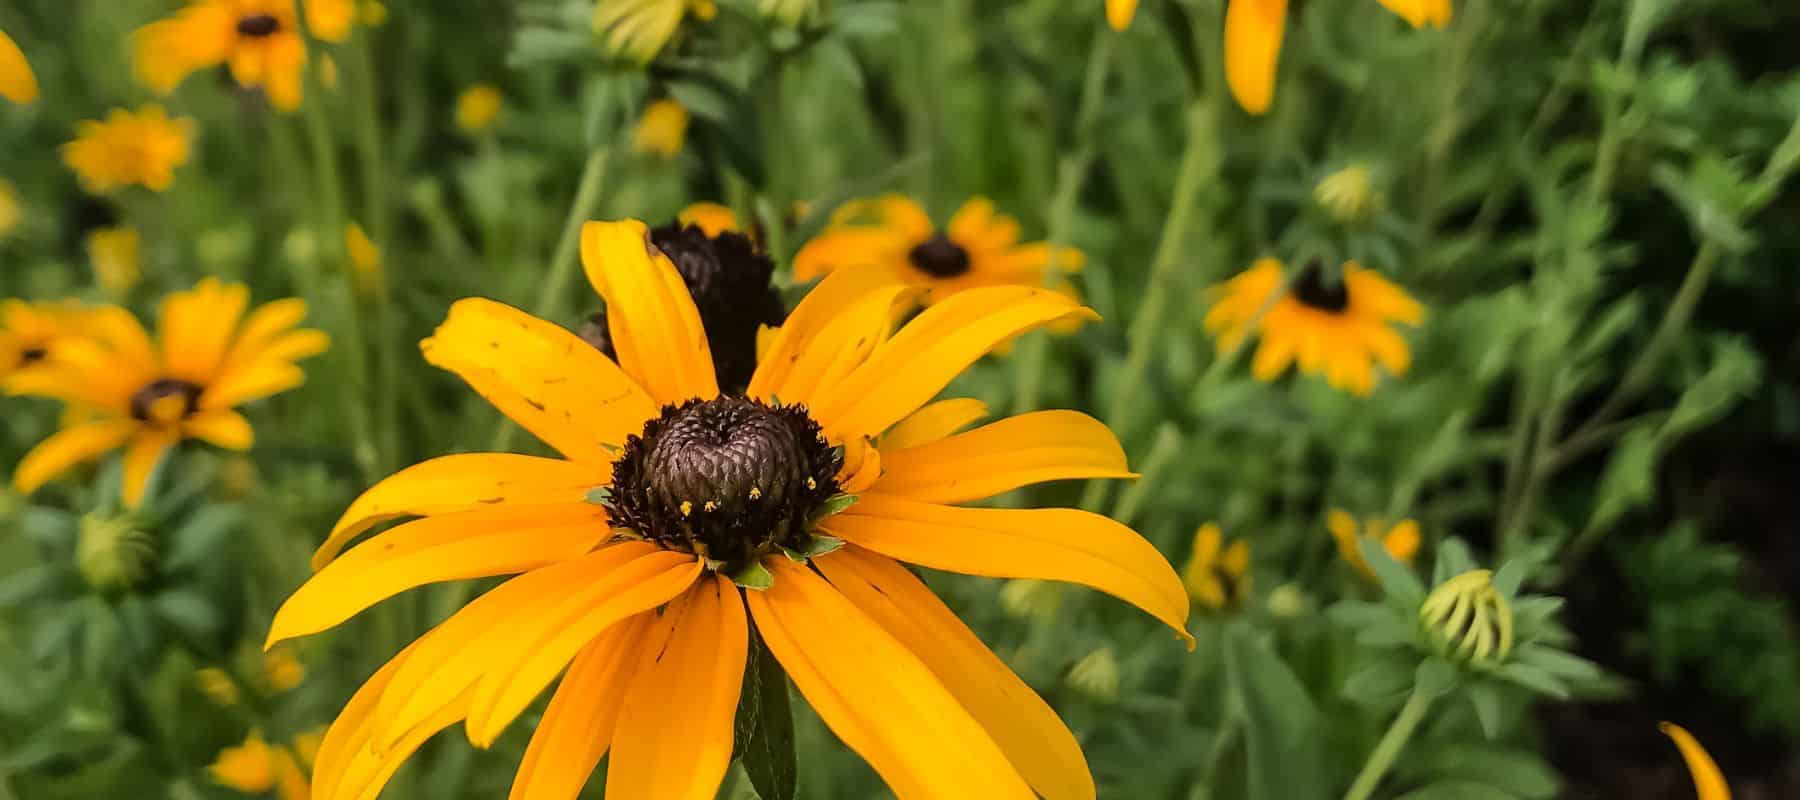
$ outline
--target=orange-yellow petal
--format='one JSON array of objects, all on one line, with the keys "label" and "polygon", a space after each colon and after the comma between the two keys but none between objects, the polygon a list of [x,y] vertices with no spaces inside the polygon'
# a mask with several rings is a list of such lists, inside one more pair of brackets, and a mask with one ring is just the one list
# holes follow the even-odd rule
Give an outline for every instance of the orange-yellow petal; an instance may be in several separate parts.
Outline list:
[{"label": "orange-yellow petal", "polygon": [[644,614],[615,625],[593,641],[576,656],[547,707],[520,764],[508,800],[574,800],[611,744],[621,708],[644,647],[644,635],[652,616]]},{"label": "orange-yellow petal", "polygon": [[812,402],[814,393],[828,373],[840,375],[855,367],[886,335],[892,320],[893,307],[908,291],[901,285],[874,270],[847,270],[830,274],[802,299],[781,327],[777,329],[752,378],[747,395],[765,400],[778,397],[784,402]]},{"label": "orange-yellow petal", "polygon": [[1016,416],[930,443],[899,450],[883,448],[883,475],[871,490],[935,503],[957,503],[987,498],[1033,483],[1078,478],[1132,478],[1122,446],[1102,422],[1076,411],[1040,411]]},{"label": "orange-yellow petal", "polygon": [[192,289],[171,294],[161,302],[158,319],[158,330],[163,365],[169,376],[204,386],[213,381],[242,316],[248,305],[249,291],[245,284],[226,284],[214,279],[203,279]]},{"label": "orange-yellow petal", "polygon": [[899,422],[883,435],[880,446],[888,450],[899,450],[937,441],[954,434],[988,415],[987,403],[971,398],[952,398],[928,404]]},{"label": "orange-yellow petal", "polygon": [[21,104],[33,102],[38,97],[39,88],[34,74],[23,53],[14,41],[0,30],[0,96]]},{"label": "orange-yellow petal", "polygon": [[582,229],[581,258],[591,283],[606,301],[609,330],[620,365],[659,404],[717,397],[718,389],[710,349],[692,296],[671,262],[650,241],[647,225],[635,219],[615,222],[588,222]]},{"label": "orange-yellow petal", "polygon": [[158,428],[154,429],[141,429],[127,447],[123,463],[123,501],[126,508],[135,509],[140,507],[155,469],[165,454],[180,438],[179,428]]},{"label": "orange-yellow petal", "polygon": [[226,409],[199,412],[183,420],[180,426],[184,435],[197,438],[222,448],[240,451],[248,450],[254,442],[254,431],[248,420],[237,412]]},{"label": "orange-yellow petal", "polygon": [[1287,0],[1228,0],[1224,31],[1225,62],[1227,83],[1234,98],[1248,113],[1261,114],[1267,112],[1272,100],[1280,51],[1284,34]]},{"label": "orange-yellow petal", "polygon": [[1116,31],[1123,31],[1128,28],[1136,12],[1138,0],[1106,0],[1106,13],[1109,25]]},{"label": "orange-yellow petal", "polygon": [[13,485],[17,491],[28,494],[50,480],[78,464],[96,459],[103,454],[124,445],[138,429],[138,423],[131,420],[111,419],[88,423],[59,431],[41,442],[21,458],[14,470]]},{"label": "orange-yellow petal", "polygon": [[1728,784],[1716,762],[1698,741],[1684,728],[1669,722],[1662,722],[1658,728],[1675,743],[1687,765],[1695,786],[1697,800],[1730,800],[1731,795]]}]

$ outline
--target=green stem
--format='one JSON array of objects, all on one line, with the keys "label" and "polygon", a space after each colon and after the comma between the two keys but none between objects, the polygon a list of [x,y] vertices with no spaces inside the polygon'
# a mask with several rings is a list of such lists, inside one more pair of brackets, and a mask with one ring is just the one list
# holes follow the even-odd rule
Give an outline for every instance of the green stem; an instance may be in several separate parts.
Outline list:
[{"label": "green stem", "polygon": [[1142,465],[1139,479],[1122,495],[1113,510],[1112,518],[1127,525],[1132,524],[1161,474],[1180,450],[1182,438],[1178,429],[1171,423],[1164,423],[1158,430],[1150,452]]},{"label": "green stem", "polygon": [[1722,246],[1710,239],[1704,242],[1691,263],[1678,290],[1652,337],[1638,355],[1612,393],[1582,428],[1584,432],[1609,422],[1650,383],[1668,350],[1678,341],[1706,288],[1722,254]]},{"label": "green stem", "polygon": [[1405,704],[1364,764],[1343,800],[1367,800],[1404,748],[1422,720],[1432,701],[1430,696],[1415,685]]}]

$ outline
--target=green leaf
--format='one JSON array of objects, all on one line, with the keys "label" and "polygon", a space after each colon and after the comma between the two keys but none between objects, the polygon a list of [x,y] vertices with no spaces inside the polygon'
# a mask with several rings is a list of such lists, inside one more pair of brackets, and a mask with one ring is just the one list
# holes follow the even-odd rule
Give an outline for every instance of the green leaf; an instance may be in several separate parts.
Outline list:
[{"label": "green leaf", "polygon": [[1391,708],[1406,695],[1414,679],[1414,661],[1417,657],[1409,654],[1404,656],[1392,655],[1375,659],[1365,664],[1350,674],[1340,691],[1342,696],[1360,705]]},{"label": "green leaf", "polygon": [[1503,699],[1497,686],[1491,682],[1476,681],[1468,685],[1466,692],[1484,735],[1491,740],[1501,735],[1504,719]]},{"label": "green leaf", "polygon": [[787,677],[779,663],[763,642],[753,624],[751,628],[750,653],[746,666],[735,728],[735,749],[746,774],[761,800],[793,800],[798,785],[796,747]]},{"label": "green leaf", "polygon": [[1452,537],[1446,539],[1438,546],[1437,559],[1433,571],[1432,582],[1434,586],[1441,584],[1451,578],[1477,568],[1476,563],[1466,544],[1459,538]]},{"label": "green leaf", "polygon": [[1520,799],[1504,791],[1479,783],[1457,780],[1434,783],[1403,795],[1398,800],[1518,800]]},{"label": "green leaf", "polygon": [[1515,662],[1507,664],[1493,673],[1500,678],[1547,696],[1558,699],[1568,699],[1569,693],[1567,685],[1554,675],[1540,667]]},{"label": "green leaf", "polygon": [[842,512],[855,504],[859,498],[852,494],[841,493],[832,496],[823,502],[813,513],[808,521],[808,528],[815,527],[830,517]]},{"label": "green leaf", "polygon": [[765,590],[773,585],[774,577],[770,571],[759,562],[752,562],[727,575],[738,587],[759,591]]},{"label": "green leaf", "polygon": [[1515,650],[1512,658],[1516,662],[1538,668],[1562,680],[1569,681],[1584,681],[1597,680],[1603,676],[1603,671],[1597,664],[1558,649],[1537,644],[1526,644]]},{"label": "green leaf", "polygon": [[1633,429],[1622,438],[1606,468],[1597,491],[1594,512],[1588,523],[1590,530],[1608,527],[1625,513],[1647,501],[1652,495],[1655,467],[1658,454],[1658,445],[1656,433],[1647,426]]},{"label": "green leaf", "polygon": [[1385,594],[1402,605],[1411,607],[1423,603],[1426,589],[1410,568],[1393,559],[1387,552],[1383,543],[1375,537],[1360,537],[1359,546],[1365,560],[1381,585]]},{"label": "green leaf", "polygon": [[1690,384],[1682,393],[1675,408],[1660,432],[1665,438],[1682,435],[1711,423],[1727,412],[1755,388],[1761,379],[1761,364],[1756,355],[1740,340],[1723,337],[1714,343],[1713,361],[1699,379]]},{"label": "green leaf", "polygon": [[1416,689],[1428,698],[1435,700],[1455,689],[1460,681],[1460,674],[1457,668],[1445,660],[1435,657],[1428,657],[1417,666],[1414,680]]},{"label": "green leaf", "polygon": [[1245,714],[1245,739],[1248,762],[1248,797],[1252,800],[1289,800],[1324,796],[1316,781],[1324,774],[1316,748],[1318,740],[1310,735],[1318,725],[1318,713],[1306,689],[1285,662],[1258,639],[1256,632],[1244,625],[1235,624],[1227,628],[1224,640],[1226,666],[1230,689],[1240,702]]},{"label": "green leaf", "polygon": [[810,544],[803,554],[807,558],[816,558],[836,551],[844,546],[844,540],[831,536],[815,534]]},{"label": "green leaf", "polygon": [[195,591],[183,590],[159,594],[152,601],[153,611],[189,639],[203,641],[217,631],[222,622],[219,613],[203,594]]},{"label": "green leaf", "polygon": [[1525,800],[1545,800],[1556,795],[1560,787],[1556,773],[1536,753],[1512,747],[1485,744],[1453,743],[1427,751],[1416,766],[1423,772],[1435,778],[1479,784]]}]

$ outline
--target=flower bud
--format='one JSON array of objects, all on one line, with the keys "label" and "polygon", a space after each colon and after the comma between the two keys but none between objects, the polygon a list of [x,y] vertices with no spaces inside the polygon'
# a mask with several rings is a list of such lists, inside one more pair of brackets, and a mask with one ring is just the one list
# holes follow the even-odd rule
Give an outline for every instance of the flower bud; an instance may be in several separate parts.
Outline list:
[{"label": "flower bud", "polygon": [[137,528],[132,520],[125,518],[111,518],[89,513],[80,522],[76,551],[77,570],[92,588],[103,592],[124,591],[139,585],[151,573],[156,557],[153,540],[150,534]]},{"label": "flower bud", "polygon": [[1066,680],[1070,686],[1096,700],[1109,703],[1117,698],[1120,686],[1120,671],[1116,656],[1110,646],[1103,646],[1085,655],[1071,668]]},{"label": "flower bud", "polygon": [[1355,223],[1365,221],[1382,207],[1383,199],[1375,189],[1372,174],[1368,167],[1360,164],[1353,164],[1330,174],[1318,182],[1314,190],[1315,201],[1340,223]]},{"label": "flower bud", "polygon": [[1513,646],[1514,622],[1511,610],[1505,599],[1492,584],[1492,570],[1478,569],[1451,578],[1433,590],[1420,609],[1419,616],[1434,651],[1447,658],[1482,665],[1499,664],[1507,659]]}]

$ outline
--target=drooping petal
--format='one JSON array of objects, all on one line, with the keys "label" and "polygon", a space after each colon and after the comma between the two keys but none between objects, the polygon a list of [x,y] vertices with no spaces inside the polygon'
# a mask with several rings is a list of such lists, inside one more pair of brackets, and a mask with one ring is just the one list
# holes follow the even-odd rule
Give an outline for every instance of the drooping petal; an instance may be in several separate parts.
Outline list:
[{"label": "drooping petal", "polygon": [[1662,722],[1658,728],[1675,743],[1687,765],[1695,787],[1697,800],[1731,800],[1730,789],[1718,765],[1701,744],[1685,729],[1672,723]]},{"label": "drooping petal", "polygon": [[747,652],[748,624],[739,591],[727,578],[717,575],[699,582],[668,606],[646,639],[642,662],[631,682],[619,717],[607,780],[606,796],[654,798],[661,800],[711,800],[717,793],[733,754],[734,717],[737,708]]},{"label": "drooping petal", "polygon": [[826,520],[821,526],[826,532],[893,558],[937,569],[991,577],[1057,580],[1081,584],[1123,599],[1165,622],[1192,646],[1194,639],[1184,630],[1190,605],[1180,578],[1154,546],[1130,528],[1106,517],[1074,509],[996,509],[951,507],[869,492],[849,509]]},{"label": "drooping petal", "polygon": [[[804,402],[808,400],[794,394],[795,382],[791,379],[801,361],[839,363],[839,358],[827,358],[814,352],[828,346],[842,351],[863,352],[885,336],[892,319],[892,304],[906,293],[893,278],[871,270],[844,270],[831,273],[805,296],[774,335],[766,353],[761,356],[746,394],[764,400],[777,396],[785,402]],[[868,316],[872,304],[868,299],[877,295],[889,298],[890,306],[877,317]],[[852,341],[833,340],[824,335],[828,328],[837,336],[848,336]],[[817,385],[816,376],[806,383]]]},{"label": "drooping petal", "polygon": [[895,561],[851,545],[812,562],[840,592],[923,662],[998,744],[1015,768],[1037,793],[1048,800],[1093,800],[1097,790],[1078,742],[1051,707],[982,643],[917,577]]},{"label": "drooping petal", "polygon": [[127,448],[123,464],[123,503],[129,509],[136,509],[140,507],[153,472],[167,450],[180,440],[180,430],[172,428],[141,428]]},{"label": "drooping petal", "polygon": [[834,272],[864,272],[893,279],[890,261],[895,253],[903,253],[910,245],[904,235],[889,229],[877,227],[846,227],[825,231],[809,241],[796,253],[793,263],[795,281],[810,281]]},{"label": "drooping petal", "polygon": [[227,363],[241,363],[252,359],[271,342],[299,325],[309,311],[306,301],[300,298],[287,298],[263,304],[247,314],[226,356]]},{"label": "drooping petal", "polygon": [[248,287],[242,284],[228,284],[210,278],[201,280],[192,290],[173,293],[164,299],[159,309],[158,328],[164,366],[170,376],[204,386],[213,381],[240,319],[248,305],[249,295]]},{"label": "drooping petal", "polygon": [[607,447],[621,445],[629,434],[640,433],[644,422],[657,414],[657,406],[648,394],[604,355],[572,333],[509,306],[481,298],[468,298],[454,303],[444,323],[420,345],[427,361],[459,375],[499,410],[572,460],[608,464],[615,456]]},{"label": "drooping petal", "polygon": [[[479,648],[513,654],[482,677],[472,698],[468,727],[471,742],[486,748],[527,707],[586,644],[622,620],[668,602],[696,582],[704,564],[689,554],[650,548],[627,561],[595,572],[555,605],[530,618],[521,619],[481,640]],[[640,542],[625,542],[607,549],[644,544]]]},{"label": "drooping petal", "polygon": [[3,32],[0,32],[0,97],[4,97],[15,103],[24,104],[33,102],[38,98],[39,87],[33,72],[23,53],[14,41]]},{"label": "drooping petal", "polygon": [[93,459],[124,444],[140,426],[133,420],[111,419],[99,421],[64,429],[45,439],[22,457],[14,469],[13,485],[18,492],[29,494],[45,483],[76,465]]},{"label": "drooping petal", "polygon": [[883,448],[883,475],[871,490],[928,502],[956,503],[988,498],[1032,483],[1077,478],[1132,478],[1122,446],[1102,422],[1075,411],[1042,411],[1020,415],[930,443],[896,450]]},{"label": "drooping petal", "polygon": [[1228,0],[1224,29],[1224,42],[1226,77],[1230,91],[1241,107],[1251,114],[1265,114],[1272,102],[1279,56],[1284,34],[1287,0]]},{"label": "drooping petal", "polygon": [[615,625],[596,638],[576,656],[552,698],[518,768],[508,800],[574,800],[609,747],[627,691],[636,672],[651,615],[639,615]]},{"label": "drooping petal", "polygon": [[648,227],[638,220],[588,223],[582,228],[581,257],[590,281],[606,302],[609,330],[620,366],[660,404],[680,403],[692,399],[711,399],[719,393],[709,345],[693,297],[671,262],[650,241]]},{"label": "drooping petal", "polygon": [[368,746],[350,755],[334,790],[327,790],[314,783],[314,798],[334,798],[338,800],[375,800],[398,769],[429,739],[461,719],[466,710],[467,700],[466,694],[447,704],[390,743],[377,750]]},{"label": "drooping petal", "polygon": [[183,420],[181,426],[184,434],[207,442],[222,448],[239,451],[248,450],[254,442],[254,431],[247,419],[237,412],[227,409],[200,412]]},{"label": "drooping petal", "polygon": [[404,649],[373,674],[358,690],[339,713],[321,741],[313,760],[313,784],[320,798],[333,798],[346,769],[360,754],[367,750],[373,727],[373,714],[376,704],[400,667],[416,647],[416,643]]},{"label": "drooping petal", "polygon": [[269,644],[331,628],[376,603],[407,590],[432,583],[519,573],[578,557],[611,536],[603,507],[578,501],[570,504],[504,505],[416,520],[375,536],[336,559],[295,590],[276,613],[269,634]]},{"label": "drooping petal", "polygon": [[834,386],[821,388],[813,415],[836,441],[876,435],[922,406],[983,354],[1018,334],[1059,319],[1080,316],[1097,318],[1092,311],[1057,293],[1027,286],[984,287],[961,292],[928,308],[880,346],[863,363]]},{"label": "drooping petal", "polygon": [[840,739],[865,758],[901,800],[942,797],[1031,799],[1032,792],[1002,750],[925,663],[818,575],[786,559],[774,558],[766,562],[775,575],[770,589],[745,594],[762,638],[814,709]]},{"label": "drooping petal", "polygon": [[1139,0],[1106,0],[1106,12],[1109,25],[1116,31],[1123,31],[1128,28],[1134,16]]},{"label": "drooping petal", "polygon": [[986,403],[973,398],[953,398],[932,402],[900,421],[883,435],[880,445],[891,450],[897,450],[937,441],[953,434],[989,415]]},{"label": "drooping petal", "polygon": [[504,453],[471,453],[444,456],[421,462],[384,479],[360,495],[341,516],[326,541],[316,551],[311,562],[314,570],[323,569],[350,541],[374,525],[403,516],[429,516],[500,505],[564,503],[582,500],[591,489],[610,481],[610,465],[582,464],[556,459]]},{"label": "drooping petal", "polygon": [[199,407],[207,410],[231,408],[244,403],[271,396],[301,386],[305,380],[305,372],[298,367],[287,363],[261,363],[249,369],[235,370],[225,375],[218,381],[206,386],[199,399]]}]

